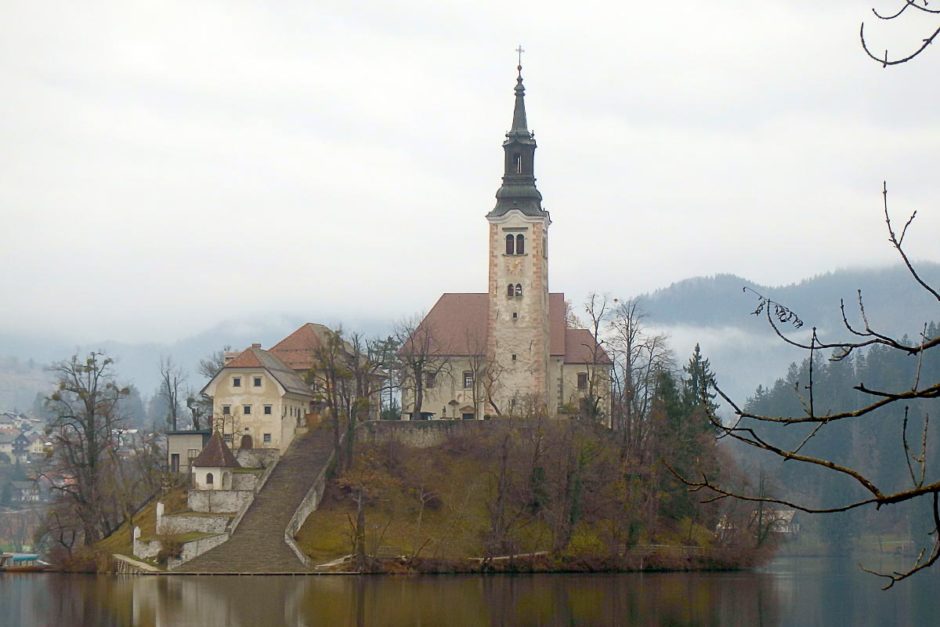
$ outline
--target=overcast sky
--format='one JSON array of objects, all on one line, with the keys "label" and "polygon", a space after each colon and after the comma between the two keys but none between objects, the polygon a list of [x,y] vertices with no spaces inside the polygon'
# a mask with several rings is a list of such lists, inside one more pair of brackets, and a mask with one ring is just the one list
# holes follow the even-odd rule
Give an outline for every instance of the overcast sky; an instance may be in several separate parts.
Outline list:
[{"label": "overcast sky", "polygon": [[795,0],[685,2],[348,2],[56,2],[4,0],[0,5],[0,327],[7,332],[54,335],[76,339],[168,340],[194,333],[225,319],[264,315],[399,317],[428,309],[444,291],[486,291],[486,213],[492,208],[501,173],[501,142],[511,120],[516,45],[522,43],[529,123],[539,142],[535,172],[551,218],[550,287],[577,300],[594,288],[626,298],[695,275],[732,272],[769,285],[787,283],[840,267],[884,264],[895,260],[885,240],[879,187],[886,178],[897,219],[919,210],[909,247],[917,258],[940,260],[939,84],[940,50],[888,71],[864,57],[858,42],[858,24],[865,19],[876,48],[905,51],[932,26],[915,15],[901,24],[876,23],[868,0],[826,2]]}]

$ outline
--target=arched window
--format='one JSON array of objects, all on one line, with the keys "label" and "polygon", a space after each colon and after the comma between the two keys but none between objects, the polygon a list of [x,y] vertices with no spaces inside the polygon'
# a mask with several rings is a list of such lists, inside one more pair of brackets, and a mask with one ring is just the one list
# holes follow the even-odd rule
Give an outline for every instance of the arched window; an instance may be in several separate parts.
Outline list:
[{"label": "arched window", "polygon": [[511,255],[515,254],[515,244],[514,246],[515,239],[512,234],[506,234],[506,255]]},{"label": "arched window", "polygon": [[522,295],[522,288],[521,284],[516,284],[515,287],[515,296],[517,297],[521,297]]},{"label": "arched window", "polygon": [[214,483],[214,478],[212,473],[207,473],[206,478],[206,484],[209,485],[213,485]]},{"label": "arched window", "polygon": [[513,284],[508,284],[507,289],[507,297],[512,298],[515,294],[515,290]]},{"label": "arched window", "polygon": [[520,154],[515,154],[513,158],[514,168],[516,174],[522,174],[523,170],[522,169],[522,158]]},{"label": "arched window", "polygon": [[515,249],[515,253],[519,255],[524,254],[524,235],[518,234],[516,236]]}]

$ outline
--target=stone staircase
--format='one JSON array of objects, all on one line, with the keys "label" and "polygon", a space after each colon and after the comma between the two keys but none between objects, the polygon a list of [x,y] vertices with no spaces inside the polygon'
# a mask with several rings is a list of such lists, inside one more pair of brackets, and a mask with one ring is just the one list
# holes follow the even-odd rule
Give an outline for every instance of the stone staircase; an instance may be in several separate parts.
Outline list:
[{"label": "stone staircase", "polygon": [[257,495],[230,539],[223,544],[185,563],[172,572],[183,574],[246,574],[302,573],[310,572],[284,540],[284,532],[291,518],[319,474],[330,461],[332,450],[332,435],[329,428],[324,424],[308,433],[297,437],[280,460],[263,488]]}]

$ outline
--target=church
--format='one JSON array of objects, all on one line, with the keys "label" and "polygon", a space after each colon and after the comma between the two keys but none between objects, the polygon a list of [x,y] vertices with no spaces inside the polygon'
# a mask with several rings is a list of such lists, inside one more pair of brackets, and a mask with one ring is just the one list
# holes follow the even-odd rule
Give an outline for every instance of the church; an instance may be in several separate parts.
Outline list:
[{"label": "church", "polygon": [[570,327],[564,294],[549,292],[549,228],[552,223],[549,212],[544,209],[534,173],[535,138],[527,123],[521,63],[517,68],[512,124],[503,141],[503,175],[494,208],[485,215],[488,225],[488,291],[484,293],[444,293],[405,342],[400,354],[406,366],[402,384],[403,416],[418,420],[439,419],[478,419],[540,411],[550,416],[584,414],[587,403],[593,418],[606,422],[609,416],[611,359],[589,330]]}]

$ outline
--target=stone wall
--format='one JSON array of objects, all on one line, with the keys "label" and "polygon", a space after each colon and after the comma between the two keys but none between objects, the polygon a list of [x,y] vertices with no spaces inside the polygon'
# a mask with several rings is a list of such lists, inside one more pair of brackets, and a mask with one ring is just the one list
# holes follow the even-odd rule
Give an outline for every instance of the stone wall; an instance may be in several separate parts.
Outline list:
[{"label": "stone wall", "polygon": [[487,421],[470,421],[455,420],[451,421],[372,421],[359,424],[359,437],[365,442],[377,444],[395,440],[413,448],[427,448],[440,445],[449,438],[458,435],[472,434],[487,427]]},{"label": "stone wall", "polygon": [[158,540],[144,541],[140,540],[141,532],[140,528],[135,526],[133,530],[133,553],[135,557],[143,559],[152,559],[156,558],[163,545]]},{"label": "stone wall", "polygon": [[306,520],[312,512],[316,510],[324,493],[326,485],[326,478],[335,458],[335,452],[330,454],[328,461],[321,470],[290,520],[284,532],[284,540],[301,562],[307,566],[312,566],[312,560],[299,548],[294,539]]},{"label": "stone wall", "polygon": [[194,512],[209,513],[226,513],[235,514],[243,507],[250,503],[254,495],[253,490],[190,490],[187,499],[188,508]]},{"label": "stone wall", "polygon": [[266,468],[277,461],[281,453],[276,449],[264,449],[256,448],[254,449],[238,449],[235,453],[236,460],[244,468]]},{"label": "stone wall", "polygon": [[261,472],[233,472],[231,489],[235,491],[254,491],[257,485]]},{"label": "stone wall", "polygon": [[196,532],[217,534],[224,533],[232,516],[222,514],[216,515],[194,514],[173,514],[175,515],[158,516],[156,529],[157,535],[172,535],[192,533]]},{"label": "stone wall", "polygon": [[179,559],[169,559],[167,565],[168,570],[173,570],[188,561],[193,559],[228,540],[228,534],[221,534],[198,539],[183,544],[181,556]]}]

